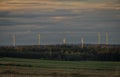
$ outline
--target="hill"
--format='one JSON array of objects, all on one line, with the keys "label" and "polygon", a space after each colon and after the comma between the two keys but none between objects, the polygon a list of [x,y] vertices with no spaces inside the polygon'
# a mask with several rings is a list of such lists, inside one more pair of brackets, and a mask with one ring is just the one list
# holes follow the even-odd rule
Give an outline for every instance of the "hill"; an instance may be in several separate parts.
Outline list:
[{"label": "hill", "polygon": [[105,45],[89,44],[85,44],[83,48],[82,49],[81,45],[38,45],[22,46],[14,46],[16,47],[10,46],[1,46],[0,49],[0,57],[7,57],[24,58],[37,59],[58,60],[73,61],[90,60],[108,61],[120,61],[120,45]]}]

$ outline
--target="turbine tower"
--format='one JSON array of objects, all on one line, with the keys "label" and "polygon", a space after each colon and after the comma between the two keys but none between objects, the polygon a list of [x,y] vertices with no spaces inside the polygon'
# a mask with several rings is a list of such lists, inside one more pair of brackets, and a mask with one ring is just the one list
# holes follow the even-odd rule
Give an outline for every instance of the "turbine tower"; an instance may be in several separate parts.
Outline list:
[{"label": "turbine tower", "polygon": [[38,45],[40,45],[40,34],[38,34]]},{"label": "turbine tower", "polygon": [[63,44],[66,44],[66,38],[63,39]]},{"label": "turbine tower", "polygon": [[84,46],[84,38],[81,38],[81,48],[85,47]]},{"label": "turbine tower", "polygon": [[13,34],[13,46],[16,46],[16,36],[17,35]]},{"label": "turbine tower", "polygon": [[106,32],[106,45],[108,45],[108,43],[109,37],[108,32]]},{"label": "turbine tower", "polygon": [[98,35],[98,44],[100,44],[101,40],[101,36],[99,31],[97,35]]}]

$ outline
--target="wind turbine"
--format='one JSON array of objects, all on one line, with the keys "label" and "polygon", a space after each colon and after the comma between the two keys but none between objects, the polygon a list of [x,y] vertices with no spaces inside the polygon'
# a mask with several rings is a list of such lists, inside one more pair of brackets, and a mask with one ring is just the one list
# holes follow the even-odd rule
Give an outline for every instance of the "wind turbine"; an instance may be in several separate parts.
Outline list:
[{"label": "wind turbine", "polygon": [[99,45],[101,41],[101,37],[100,32],[97,33],[98,37],[98,43]]},{"label": "wind turbine", "polygon": [[106,32],[106,45],[108,45],[108,43],[109,37],[108,32]]},{"label": "wind turbine", "polygon": [[38,34],[38,45],[40,45],[40,34]]},{"label": "wind turbine", "polygon": [[66,44],[66,38],[63,39],[63,44]]},{"label": "wind turbine", "polygon": [[81,38],[81,48],[85,47],[84,46],[84,38]]},{"label": "wind turbine", "polygon": [[13,46],[16,46],[16,36],[17,35],[13,34]]}]

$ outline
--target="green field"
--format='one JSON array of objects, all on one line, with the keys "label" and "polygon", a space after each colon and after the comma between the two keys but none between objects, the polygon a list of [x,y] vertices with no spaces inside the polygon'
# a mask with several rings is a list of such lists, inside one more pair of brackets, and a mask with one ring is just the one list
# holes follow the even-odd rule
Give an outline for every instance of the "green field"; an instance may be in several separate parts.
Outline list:
[{"label": "green field", "polygon": [[27,59],[11,58],[0,58],[0,77],[120,77],[120,62],[109,62],[103,61],[105,62],[97,61],[59,61],[47,60],[31,59]]}]

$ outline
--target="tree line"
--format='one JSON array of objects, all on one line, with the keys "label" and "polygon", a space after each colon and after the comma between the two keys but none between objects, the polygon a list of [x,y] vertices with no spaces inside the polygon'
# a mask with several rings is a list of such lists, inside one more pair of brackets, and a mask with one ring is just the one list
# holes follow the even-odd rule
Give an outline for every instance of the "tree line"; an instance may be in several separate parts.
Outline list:
[{"label": "tree line", "polygon": [[78,45],[43,45],[39,46],[26,46],[6,47],[5,46],[1,47],[0,48],[0,57],[5,57],[22,58],[36,59],[53,60],[57,60],[72,61],[76,61],[89,60],[106,61],[120,61],[120,46],[99,46],[93,45],[95,46],[90,45],[86,46],[83,48],[82,48]]}]

